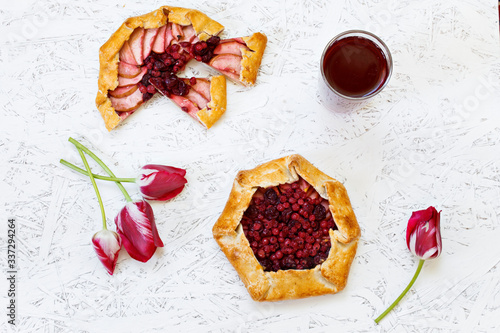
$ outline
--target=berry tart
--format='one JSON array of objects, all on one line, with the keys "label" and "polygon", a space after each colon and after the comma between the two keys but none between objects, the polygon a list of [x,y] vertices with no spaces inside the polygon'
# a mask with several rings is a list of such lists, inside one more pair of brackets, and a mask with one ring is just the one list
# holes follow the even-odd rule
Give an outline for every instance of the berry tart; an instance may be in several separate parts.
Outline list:
[{"label": "berry tart", "polygon": [[[222,39],[218,36],[225,27],[197,10],[164,6],[148,14],[127,19],[100,49],[99,57],[100,67],[96,104],[109,131],[129,116],[158,92],[169,98],[184,111],[208,128],[218,120],[226,110],[226,76],[232,80],[248,86],[254,84],[268,38],[259,32],[247,37]],[[191,59],[204,63],[224,74],[210,78],[181,78],[177,76]]]},{"label": "berry tart", "polygon": [[338,292],[345,288],[350,267],[356,252],[360,229],[350,203],[345,187],[339,182],[323,173],[300,155],[290,155],[261,165],[253,169],[239,172],[235,180],[227,203],[220,217],[213,227],[213,235],[222,250],[238,273],[252,298],[257,301],[274,301],[307,297]]}]

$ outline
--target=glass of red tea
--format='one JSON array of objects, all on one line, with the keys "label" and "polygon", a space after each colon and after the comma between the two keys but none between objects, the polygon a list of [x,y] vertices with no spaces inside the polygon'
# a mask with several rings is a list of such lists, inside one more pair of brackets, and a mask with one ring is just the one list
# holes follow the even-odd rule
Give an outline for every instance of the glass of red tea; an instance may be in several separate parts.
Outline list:
[{"label": "glass of red tea", "polygon": [[321,75],[320,79],[321,97],[322,101],[328,106],[343,104],[365,100],[378,94],[387,84],[391,76],[393,66],[391,54],[386,44],[379,38],[370,32],[359,30],[350,30],[337,35],[327,44],[322,55],[320,65]]}]

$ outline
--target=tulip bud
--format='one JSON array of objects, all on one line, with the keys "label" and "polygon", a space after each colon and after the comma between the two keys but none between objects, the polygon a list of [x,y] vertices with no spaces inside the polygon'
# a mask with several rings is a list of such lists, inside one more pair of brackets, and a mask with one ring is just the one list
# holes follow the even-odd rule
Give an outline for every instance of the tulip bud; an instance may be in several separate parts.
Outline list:
[{"label": "tulip bud", "polygon": [[424,260],[437,257],[441,254],[442,247],[440,231],[440,213],[432,206],[428,208],[429,209],[413,212],[409,220],[407,228],[406,238],[408,249],[414,254]]},{"label": "tulip bud", "polygon": [[143,197],[149,200],[159,200],[163,201],[168,200],[178,195],[183,189],[187,181],[184,177],[186,173],[186,170],[168,166],[148,164],[142,167],[140,175],[137,177],[136,182]]},{"label": "tulip bud", "polygon": [[164,245],[159,236],[156,226],[152,207],[145,200],[134,202],[128,202],[115,218],[117,230],[122,239],[123,245],[132,258],[142,262],[147,262],[152,256],[158,247],[163,247]]},{"label": "tulip bud", "polygon": [[106,229],[102,229],[102,230],[93,235],[92,241],[94,249],[97,254],[99,259],[102,263],[109,274],[112,275],[116,266],[117,261],[119,252],[122,244],[120,236],[115,232]]}]

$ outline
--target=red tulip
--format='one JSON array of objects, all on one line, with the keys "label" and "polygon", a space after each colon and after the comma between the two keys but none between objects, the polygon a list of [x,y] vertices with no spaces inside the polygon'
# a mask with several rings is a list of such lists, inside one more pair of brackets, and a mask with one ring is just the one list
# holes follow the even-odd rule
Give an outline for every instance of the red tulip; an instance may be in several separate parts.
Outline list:
[{"label": "red tulip", "polygon": [[93,235],[92,241],[94,249],[97,254],[99,259],[102,263],[109,274],[112,275],[116,266],[117,261],[119,252],[122,244],[120,236],[115,232],[106,229],[102,229],[102,230]]},{"label": "red tulip", "polygon": [[150,164],[142,167],[141,170],[141,174],[137,177],[136,182],[138,184],[141,194],[145,199],[154,200],[160,200],[164,201],[172,198],[179,194],[183,189],[187,181],[184,177],[186,173],[186,170],[168,166]]},{"label": "red tulip", "polygon": [[417,269],[411,281],[396,300],[381,314],[374,320],[377,324],[393,309],[412,287],[420,273],[425,261],[425,260],[435,258],[439,256],[442,249],[442,245],[440,231],[440,213],[432,206],[424,210],[413,212],[408,222],[407,229],[406,240],[408,249],[414,254],[420,258]]},{"label": "red tulip", "polygon": [[440,231],[440,213],[432,206],[424,210],[413,212],[409,220],[407,228],[406,239],[408,249],[415,255],[424,260],[438,257],[441,253],[442,247]]},{"label": "red tulip", "polygon": [[152,208],[145,200],[135,202],[128,202],[115,218],[118,233],[122,238],[123,245],[132,258],[142,262],[147,262],[152,256],[158,247],[165,246],[159,236],[156,226]]}]

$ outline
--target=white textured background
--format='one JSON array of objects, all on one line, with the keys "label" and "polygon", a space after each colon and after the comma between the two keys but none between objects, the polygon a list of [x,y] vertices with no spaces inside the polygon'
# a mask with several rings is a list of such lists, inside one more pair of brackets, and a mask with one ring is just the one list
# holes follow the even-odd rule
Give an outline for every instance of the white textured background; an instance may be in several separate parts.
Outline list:
[{"label": "white textured background", "polygon": [[[269,39],[257,85],[250,89],[228,84],[228,111],[209,132],[164,98],[155,98],[114,131],[108,134],[94,105],[98,72],[98,49],[125,18],[151,11],[167,3],[156,1],[0,1],[1,119],[0,123],[1,237],[5,240],[7,216],[18,219],[18,331],[23,332],[263,332],[498,332],[500,328],[500,169],[500,77],[498,5],[496,1],[325,0],[301,1],[173,1],[167,4],[199,9],[226,26],[225,37],[236,37],[262,30]],[[291,153],[301,153],[324,172],[345,183],[363,233],[346,289],[339,294],[277,303],[257,303],[251,300],[236,273],[211,237],[211,228],[224,206],[236,171]],[[131,177],[146,162],[160,163],[186,168],[189,184],[180,196],[167,203],[153,203],[159,231],[165,244],[146,265],[135,261],[122,251],[114,277],[107,274],[93,251],[90,240],[101,224],[98,205],[90,181],[58,164],[60,157],[81,165],[77,151],[66,141],[70,135],[88,145],[120,176]],[[363,108],[347,113],[333,113],[319,104],[317,94],[318,64],[324,43],[338,33],[356,27],[377,33],[390,47],[394,60],[394,74],[387,88]],[[377,327],[372,320],[402,291],[415,271],[418,262],[405,247],[405,228],[411,212],[433,205],[442,211],[443,254],[426,265],[408,297]],[[100,182],[110,227],[114,229],[113,218],[125,202],[115,185]],[[0,307],[5,310],[7,287],[2,277]],[[201,76],[212,73],[198,65],[191,70]],[[1,330],[8,329],[3,309],[0,314]],[[127,186],[137,199],[135,186]],[[6,258],[6,246],[2,246],[2,258]]]}]

